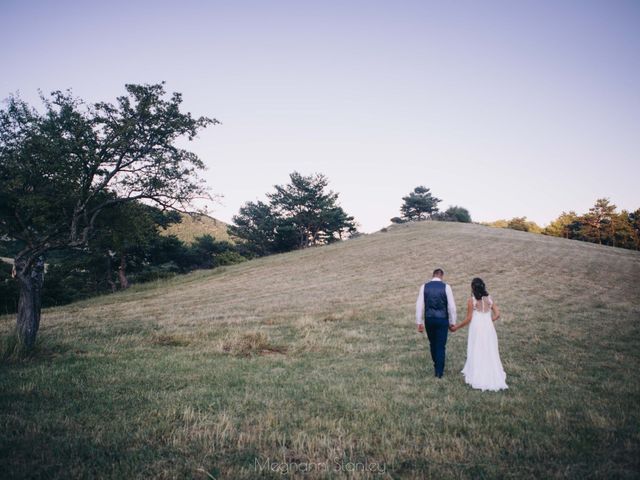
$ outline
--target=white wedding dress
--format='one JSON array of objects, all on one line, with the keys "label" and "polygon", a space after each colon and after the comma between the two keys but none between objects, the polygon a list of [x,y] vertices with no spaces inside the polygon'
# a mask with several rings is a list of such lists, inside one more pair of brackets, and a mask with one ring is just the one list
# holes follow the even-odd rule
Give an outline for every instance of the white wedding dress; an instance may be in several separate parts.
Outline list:
[{"label": "white wedding dress", "polygon": [[492,300],[488,295],[480,300],[473,299],[473,313],[469,328],[466,362],[462,371],[466,383],[470,385],[475,389],[495,391],[508,388],[506,381],[506,375],[501,362],[499,354],[497,334],[493,323],[491,310]]}]

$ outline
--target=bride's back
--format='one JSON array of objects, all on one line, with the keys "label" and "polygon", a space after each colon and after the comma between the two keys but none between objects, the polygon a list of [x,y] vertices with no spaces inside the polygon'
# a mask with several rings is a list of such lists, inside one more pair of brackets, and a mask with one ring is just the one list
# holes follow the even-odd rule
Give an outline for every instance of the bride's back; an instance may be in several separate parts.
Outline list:
[{"label": "bride's back", "polygon": [[484,296],[479,300],[472,296],[473,308],[474,312],[487,313],[491,311],[493,301],[492,301],[491,297],[487,295],[488,296]]}]

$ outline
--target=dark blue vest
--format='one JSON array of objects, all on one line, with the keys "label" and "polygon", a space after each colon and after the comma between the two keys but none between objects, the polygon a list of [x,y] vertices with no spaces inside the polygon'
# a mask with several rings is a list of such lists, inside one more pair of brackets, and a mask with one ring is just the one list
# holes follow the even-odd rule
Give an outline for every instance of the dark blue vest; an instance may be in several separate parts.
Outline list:
[{"label": "dark blue vest", "polygon": [[442,281],[430,281],[425,284],[424,288],[425,320],[448,320],[449,316],[448,311],[448,303],[446,293],[446,284]]}]

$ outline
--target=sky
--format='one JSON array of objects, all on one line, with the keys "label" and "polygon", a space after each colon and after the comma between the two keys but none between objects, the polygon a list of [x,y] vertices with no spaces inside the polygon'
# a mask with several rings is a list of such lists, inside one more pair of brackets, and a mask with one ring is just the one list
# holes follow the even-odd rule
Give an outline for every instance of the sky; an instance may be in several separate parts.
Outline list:
[{"label": "sky", "polygon": [[188,146],[208,165],[203,176],[213,192],[223,197],[210,208],[211,215],[228,223],[244,202],[262,200],[275,184],[287,184],[291,172],[326,174],[343,208],[359,222],[361,232],[373,232],[389,224],[390,217],[398,216],[402,198],[420,184],[442,199],[441,210],[455,204],[467,208],[476,222],[523,216],[544,226],[564,211],[586,212],[598,198],[607,197],[621,209],[634,210],[640,207],[640,0],[434,1],[118,1],[40,1],[0,0],[0,99],[15,93],[37,106],[39,89],[46,93],[69,88],[86,101],[114,101],[128,83],[166,83],[167,90],[183,93],[185,111],[218,119],[222,124],[207,128]]}]

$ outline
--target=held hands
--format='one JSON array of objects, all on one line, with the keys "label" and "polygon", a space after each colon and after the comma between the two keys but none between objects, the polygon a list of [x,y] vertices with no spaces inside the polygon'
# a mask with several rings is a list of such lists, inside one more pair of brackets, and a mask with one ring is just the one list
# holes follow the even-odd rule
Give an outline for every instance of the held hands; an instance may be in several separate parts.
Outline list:
[{"label": "held hands", "polygon": [[[449,329],[450,332],[455,332],[457,331],[459,327],[455,325],[449,325],[448,329]],[[417,331],[420,333],[423,333],[424,331],[424,326],[423,324],[419,324],[417,327]]]}]

